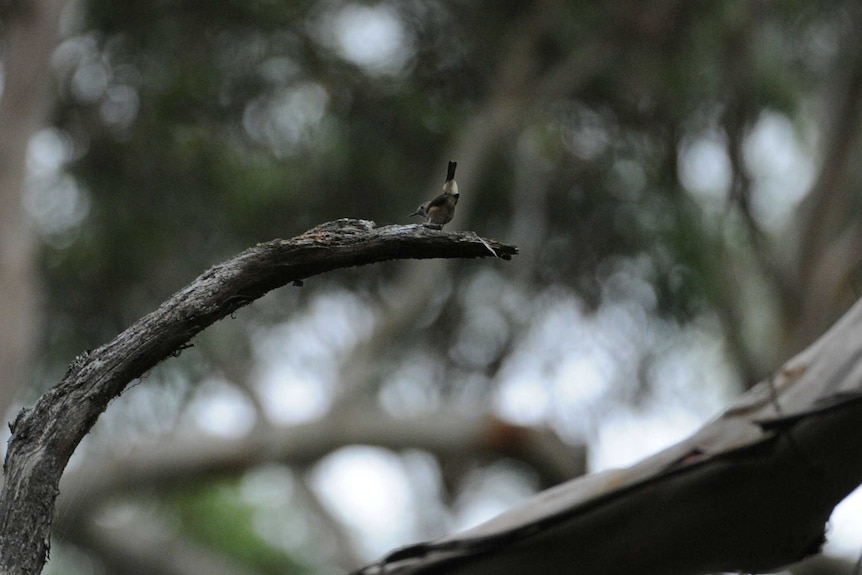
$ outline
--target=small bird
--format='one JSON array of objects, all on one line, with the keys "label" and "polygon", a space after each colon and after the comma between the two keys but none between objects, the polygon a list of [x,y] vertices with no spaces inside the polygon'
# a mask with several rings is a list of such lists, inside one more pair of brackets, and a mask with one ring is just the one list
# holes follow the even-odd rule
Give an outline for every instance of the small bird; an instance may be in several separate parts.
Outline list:
[{"label": "small bird", "polygon": [[457,162],[453,161],[449,161],[448,166],[447,177],[443,186],[443,192],[434,199],[420,205],[409,217],[418,216],[425,218],[428,225],[440,229],[452,220],[455,212],[455,208],[459,198],[458,185],[454,178]]}]

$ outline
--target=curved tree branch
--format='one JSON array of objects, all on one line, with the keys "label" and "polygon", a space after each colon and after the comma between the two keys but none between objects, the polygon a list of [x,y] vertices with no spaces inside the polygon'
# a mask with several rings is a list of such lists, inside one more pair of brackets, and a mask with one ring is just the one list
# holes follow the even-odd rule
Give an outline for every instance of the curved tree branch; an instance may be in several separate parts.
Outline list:
[{"label": "curved tree branch", "polygon": [[516,247],[480,238],[472,232],[446,232],[419,225],[377,227],[371,221],[343,219],[321,225],[291,240],[274,240],[252,248],[212,268],[104,346],[76,358],[62,381],[43,395],[32,408],[22,410],[10,427],[12,433],[4,466],[5,480],[0,497],[0,574],[34,574],[41,571],[49,548],[49,532],[60,477],[70,456],[111,400],[119,395],[129,383],[169,356],[178,354],[198,332],[272,290],[291,282],[300,286],[303,279],[340,268],[364,265],[393,259],[468,258],[495,256],[507,260],[518,251]]}]

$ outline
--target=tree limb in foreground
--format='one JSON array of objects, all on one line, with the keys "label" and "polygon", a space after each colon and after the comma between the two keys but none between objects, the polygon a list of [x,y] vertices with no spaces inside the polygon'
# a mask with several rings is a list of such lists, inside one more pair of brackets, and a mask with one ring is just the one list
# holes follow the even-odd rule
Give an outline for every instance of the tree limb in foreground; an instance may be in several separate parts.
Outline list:
[{"label": "tree limb in foreground", "polygon": [[43,395],[32,408],[22,410],[10,427],[12,432],[4,465],[5,479],[0,496],[0,574],[39,574],[48,554],[50,529],[59,480],[71,454],[113,398],[117,397],[130,383],[163,360],[185,348],[188,341],[205,328],[274,289],[327,271],[398,259],[459,258],[496,257],[509,260],[518,248],[482,238],[471,232],[446,232],[419,225],[402,225],[378,227],[371,221],[343,219],[323,224],[289,240],[275,240],[258,245],[214,267],[169,298],[161,306],[118,335],[114,340],[75,359],[62,381]]},{"label": "tree limb in foreground", "polygon": [[576,479],[543,492],[482,525],[459,534],[397,550],[379,562],[360,571],[364,575],[431,575],[497,575],[513,573],[581,573],[593,575],[687,575],[726,572],[756,573],[774,570],[819,552],[825,538],[824,528],[834,506],[862,482],[862,309],[861,300],[822,337],[689,438],[626,469],[612,470]]}]

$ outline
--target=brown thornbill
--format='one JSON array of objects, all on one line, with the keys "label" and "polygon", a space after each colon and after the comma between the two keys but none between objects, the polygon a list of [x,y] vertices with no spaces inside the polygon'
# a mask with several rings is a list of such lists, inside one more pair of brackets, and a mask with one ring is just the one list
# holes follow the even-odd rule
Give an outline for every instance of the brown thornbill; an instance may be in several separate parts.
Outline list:
[{"label": "brown thornbill", "polygon": [[443,192],[435,198],[420,205],[416,211],[409,216],[422,216],[430,226],[441,228],[453,219],[457,202],[459,198],[458,185],[454,178],[457,162],[453,161],[449,161],[448,166],[447,177],[443,186]]}]

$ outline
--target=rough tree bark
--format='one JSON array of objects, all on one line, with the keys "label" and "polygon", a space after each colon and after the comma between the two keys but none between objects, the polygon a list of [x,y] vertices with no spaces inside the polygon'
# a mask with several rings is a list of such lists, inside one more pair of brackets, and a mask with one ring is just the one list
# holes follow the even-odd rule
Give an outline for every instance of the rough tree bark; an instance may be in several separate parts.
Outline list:
[{"label": "rough tree bark", "polygon": [[860,300],[830,331],[689,438],[629,468],[587,476],[552,488],[473,530],[397,550],[379,562],[360,571],[363,575],[396,574],[498,575],[508,573],[585,573],[596,574],[687,575],[726,572],[756,573],[774,570],[818,552],[825,539],[824,528],[834,506],[862,482],[862,434],[858,433],[862,409],[862,304]]},{"label": "rough tree bark", "polygon": [[332,270],[396,259],[459,258],[496,257],[509,260],[517,248],[481,238],[470,232],[445,232],[420,225],[378,227],[371,221],[344,219],[321,225],[291,240],[274,240],[252,248],[209,270],[118,336],[114,340],[75,359],[62,381],[42,396],[32,408],[22,410],[10,427],[12,433],[4,466],[5,480],[0,497],[0,574],[29,575],[40,573],[48,553],[50,528],[60,477],[73,451],[114,397],[119,396],[129,383],[165,359],[180,352],[198,332],[277,287]]}]

